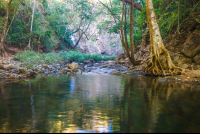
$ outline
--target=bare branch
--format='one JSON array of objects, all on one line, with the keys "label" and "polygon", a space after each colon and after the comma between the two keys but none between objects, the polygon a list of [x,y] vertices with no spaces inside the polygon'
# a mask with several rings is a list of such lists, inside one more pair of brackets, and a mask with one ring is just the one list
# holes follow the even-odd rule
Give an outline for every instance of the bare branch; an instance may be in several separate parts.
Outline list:
[{"label": "bare branch", "polygon": [[[142,11],[142,6],[135,2],[134,1],[134,6],[137,10]],[[126,3],[131,4],[131,0],[125,0]],[[120,0],[118,1],[122,1],[124,0]]]}]

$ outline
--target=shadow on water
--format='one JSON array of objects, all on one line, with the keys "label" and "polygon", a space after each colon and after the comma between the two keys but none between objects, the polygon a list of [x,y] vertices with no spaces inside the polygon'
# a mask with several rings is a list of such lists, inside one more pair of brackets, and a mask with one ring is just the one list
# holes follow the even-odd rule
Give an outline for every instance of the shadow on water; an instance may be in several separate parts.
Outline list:
[{"label": "shadow on water", "polygon": [[147,133],[164,132],[162,133],[169,132],[199,132],[199,128],[200,124],[198,121],[200,118],[199,109],[200,111],[200,105],[199,98],[200,94],[199,87],[195,87],[191,85],[183,85],[179,83],[175,83],[171,82],[163,83],[157,81],[157,78],[148,77],[138,78],[132,77],[127,78],[123,96],[122,97],[120,113],[120,132],[143,132]]},{"label": "shadow on water", "polygon": [[190,85],[186,85],[170,82],[164,83],[158,82],[156,78],[140,76],[126,75],[119,76],[99,75],[62,76],[52,76],[46,77],[41,77],[39,76],[35,79],[29,81],[17,82],[1,82],[0,87],[0,133],[11,132],[38,132],[47,133],[51,132],[68,133],[87,133],[91,132],[95,133],[110,132],[110,133],[119,132],[123,133],[144,132],[148,133],[155,132],[200,132],[199,128],[200,126],[200,88]]}]

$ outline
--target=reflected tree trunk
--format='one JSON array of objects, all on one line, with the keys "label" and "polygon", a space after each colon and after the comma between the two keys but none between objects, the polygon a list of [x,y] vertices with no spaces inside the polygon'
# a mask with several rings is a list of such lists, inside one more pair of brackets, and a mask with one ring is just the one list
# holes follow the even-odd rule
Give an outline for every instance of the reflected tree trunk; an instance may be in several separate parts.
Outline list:
[{"label": "reflected tree trunk", "polygon": [[151,85],[152,85],[151,89],[149,89],[150,91],[148,95],[149,95],[149,108],[148,112],[149,112],[147,129],[148,133],[153,133],[154,131],[155,125],[157,122],[159,116],[160,106],[161,106],[160,102],[158,98],[158,92],[160,88],[159,89],[157,79],[153,79]]},{"label": "reflected tree trunk", "polygon": [[[133,104],[132,106],[133,98],[133,88],[128,89],[130,90],[129,100],[128,107],[128,120],[129,126],[128,130],[130,130],[127,132],[132,132],[132,128],[133,128],[131,124],[133,124],[133,122],[132,117],[131,119]],[[133,87],[133,85],[131,82],[132,85],[129,87]]]}]

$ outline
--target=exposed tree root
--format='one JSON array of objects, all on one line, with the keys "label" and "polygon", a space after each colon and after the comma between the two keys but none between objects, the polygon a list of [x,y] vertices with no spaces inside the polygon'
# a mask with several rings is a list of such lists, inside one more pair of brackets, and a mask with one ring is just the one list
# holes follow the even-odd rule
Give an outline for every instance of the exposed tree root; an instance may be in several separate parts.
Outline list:
[{"label": "exposed tree root", "polygon": [[[157,76],[162,75],[160,76],[169,75],[174,75],[181,74],[181,70],[182,71],[184,70],[180,68],[175,66],[172,62],[171,58],[168,52],[164,46],[160,32],[159,27],[157,23],[152,0],[145,0],[146,4],[148,20],[149,23],[150,35],[151,49],[150,58],[146,68],[143,69],[143,72],[148,75],[155,75]],[[163,66],[159,58],[161,53],[163,53],[167,61],[167,69],[165,70],[164,71]],[[162,63],[164,63],[163,61]]]},{"label": "exposed tree root", "polygon": [[164,70],[159,58],[159,53],[158,55],[152,54],[154,56],[150,56],[150,58],[148,62],[147,67],[144,68],[143,71],[145,74],[150,75],[162,76],[171,75],[176,75],[181,74],[182,71],[184,71],[182,68],[178,67],[173,64],[169,55],[169,54],[165,48],[164,47],[164,51],[163,51],[167,61],[167,63],[166,63],[168,67],[166,68],[168,69]]},{"label": "exposed tree root", "polygon": [[[143,72],[148,75],[164,76],[167,75],[173,75],[182,74],[180,73],[184,70],[183,69],[174,65],[168,52],[162,43],[161,44],[163,45],[159,45],[155,43],[155,44],[154,43],[151,47],[151,51],[149,59],[149,61],[146,68],[143,69]],[[163,53],[167,61],[167,69],[165,70],[163,69],[163,65],[162,65],[160,60],[159,57],[161,53]],[[155,45],[156,44],[157,47],[155,47]]]}]

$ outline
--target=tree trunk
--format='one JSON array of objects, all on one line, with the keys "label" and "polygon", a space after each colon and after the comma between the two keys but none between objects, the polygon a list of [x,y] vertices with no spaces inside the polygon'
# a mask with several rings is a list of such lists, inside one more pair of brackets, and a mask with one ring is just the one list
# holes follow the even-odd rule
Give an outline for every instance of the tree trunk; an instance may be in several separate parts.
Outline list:
[{"label": "tree trunk", "polygon": [[15,17],[17,10],[16,12],[16,7],[14,10],[14,14],[11,22],[9,26],[6,31],[5,38],[6,40],[6,37],[12,24]]},{"label": "tree trunk", "polygon": [[34,13],[36,0],[34,0],[34,3],[32,11],[32,18],[31,23],[30,34],[29,38],[28,49],[31,49],[30,45],[31,41],[32,28],[33,24]]},{"label": "tree trunk", "polygon": [[4,56],[4,55],[7,56],[7,53],[4,48],[4,45],[3,45],[5,37],[8,20],[9,14],[9,9],[12,2],[12,0],[9,0],[8,7],[7,8],[6,17],[3,30],[1,37],[0,47],[1,51],[1,55]]},{"label": "tree trunk", "polygon": [[131,50],[131,63],[133,63],[133,65],[137,65],[136,64],[134,56],[134,47],[133,34],[133,30],[134,16],[134,0],[132,0],[131,3],[130,19],[130,36]]},{"label": "tree trunk", "polygon": [[78,40],[74,46],[73,48],[74,50],[77,46],[84,33],[87,31],[92,21],[92,19],[91,19],[85,31],[82,31],[81,35],[80,35]]},{"label": "tree trunk", "polygon": [[[181,68],[177,67],[173,64],[170,56],[168,52],[164,46],[160,32],[159,28],[157,23],[155,14],[152,0],[145,0],[146,4],[148,20],[149,24],[150,34],[151,52],[150,53],[149,61],[146,68],[143,70],[146,74],[151,75],[162,75],[177,74],[177,70],[182,70]],[[164,70],[159,59],[159,57],[162,52],[166,58],[168,67],[167,70]]]},{"label": "tree trunk", "polygon": [[[120,23],[120,32],[118,31],[119,32],[122,45],[123,49],[124,52],[129,59],[131,61],[132,65],[136,65],[135,59],[134,56],[134,48],[133,35],[133,25],[134,15],[133,17],[134,13],[133,15],[134,9],[134,3],[132,8],[131,10],[133,11],[131,11],[132,15],[130,18],[130,21],[132,18],[132,22],[129,23],[132,23],[130,27],[132,26],[132,28],[130,28],[130,33],[132,33],[130,36],[131,37],[130,40],[132,40],[131,43],[132,41],[131,46],[131,55],[129,51],[129,46],[127,45],[128,43],[127,44],[126,31],[126,17],[125,18],[125,25],[124,22],[124,15],[126,16],[125,10],[126,10],[125,8],[125,4],[126,0],[121,0],[119,1],[123,1],[122,12],[122,16],[120,21],[119,18],[113,13],[111,9],[100,1],[98,2],[100,2],[112,13],[113,17],[119,21]],[[124,28],[123,30],[123,26],[124,24]]]},{"label": "tree trunk", "polygon": [[[142,6],[135,2],[134,1],[134,6],[137,10],[142,11]],[[132,0],[125,0],[126,3],[131,4]],[[122,1],[124,0],[119,0]]]},{"label": "tree trunk", "polygon": [[128,50],[129,50],[128,42],[127,35],[126,30],[127,32],[126,28],[127,22],[127,17],[126,19],[127,13],[127,6],[125,2],[125,6],[124,17],[125,17],[124,24],[124,32],[125,40],[125,44]]},{"label": "tree trunk", "polygon": [[[123,20],[124,16],[125,4],[125,0],[123,0],[122,14],[122,18],[120,24],[120,25],[121,41],[124,49],[125,51],[125,53],[131,62],[133,66],[134,65],[135,66],[136,64],[134,56],[134,49],[133,34],[133,21],[134,17],[133,15],[134,9],[134,5],[132,5],[131,11],[132,17],[130,14],[130,35],[131,49],[131,53],[130,55],[128,44],[127,46],[128,42],[127,44],[126,34],[124,30],[124,35],[123,33]],[[125,30],[125,27],[124,29]]]},{"label": "tree trunk", "polygon": [[124,13],[125,3],[123,0],[122,12],[122,16],[120,24],[120,30],[121,38],[122,46],[123,46],[125,51],[127,51],[125,53],[130,60],[131,60],[131,57],[129,51],[127,47],[127,44],[124,37],[123,30],[123,23]]}]

